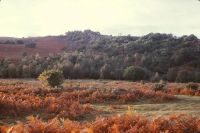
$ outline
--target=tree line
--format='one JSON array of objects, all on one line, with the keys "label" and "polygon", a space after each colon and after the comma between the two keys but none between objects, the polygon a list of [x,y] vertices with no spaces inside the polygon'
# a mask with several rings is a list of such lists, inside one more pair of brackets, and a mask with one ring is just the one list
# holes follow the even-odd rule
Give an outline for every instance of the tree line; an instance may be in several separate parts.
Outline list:
[{"label": "tree line", "polygon": [[[79,31],[69,32],[62,36],[56,37],[62,41],[66,41],[67,44],[65,49],[61,52],[56,54],[51,54],[46,57],[42,57],[38,54],[34,55],[24,55],[21,59],[16,62],[14,62],[8,59],[2,59],[0,62],[0,78],[35,78],[45,70],[52,69],[57,69],[63,71],[64,77],[71,79],[84,79],[82,78],[103,79],[129,80],[136,81],[145,80],[152,81],[167,80],[173,82],[200,82],[200,40],[194,35],[178,37],[169,34],[151,33],[141,37],[129,36],[115,36],[101,35],[100,33],[87,30],[83,32]],[[74,49],[69,52],[68,49]]]}]

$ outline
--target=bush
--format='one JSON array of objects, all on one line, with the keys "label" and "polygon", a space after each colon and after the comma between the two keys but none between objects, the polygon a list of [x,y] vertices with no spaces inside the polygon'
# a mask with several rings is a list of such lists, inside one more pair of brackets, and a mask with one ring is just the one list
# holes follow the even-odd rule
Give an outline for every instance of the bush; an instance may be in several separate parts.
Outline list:
[{"label": "bush", "polygon": [[36,45],[38,44],[34,43],[28,43],[24,46],[30,48],[36,48]]},{"label": "bush", "polygon": [[199,85],[196,83],[188,83],[186,86],[187,89],[198,90]]},{"label": "bush", "polygon": [[166,89],[166,84],[164,83],[155,83],[153,86],[153,90],[156,91],[161,91]]},{"label": "bush", "polygon": [[159,82],[161,79],[160,75],[157,71],[153,77],[151,77],[151,81],[154,82]]},{"label": "bush", "polygon": [[20,39],[20,40],[15,41],[18,43],[16,44],[24,44],[24,41]]},{"label": "bush", "polygon": [[124,71],[123,75],[124,79],[136,81],[143,80],[147,78],[148,76],[146,72],[143,68],[139,67],[129,66],[131,67],[127,67]]},{"label": "bush", "polygon": [[63,76],[62,72],[58,70],[47,70],[42,73],[40,75],[38,79],[42,82],[42,84],[49,87],[53,87],[60,86],[63,82],[64,79]]}]

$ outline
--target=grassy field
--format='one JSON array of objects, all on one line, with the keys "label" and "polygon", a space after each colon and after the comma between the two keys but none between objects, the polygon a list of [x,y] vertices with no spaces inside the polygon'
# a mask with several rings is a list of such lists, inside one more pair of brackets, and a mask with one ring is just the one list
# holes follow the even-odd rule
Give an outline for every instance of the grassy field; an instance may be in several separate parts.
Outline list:
[{"label": "grassy field", "polygon": [[122,116],[129,114],[129,113],[143,117],[146,119],[152,119],[160,117],[171,116],[171,115],[178,116],[181,114],[187,115],[193,118],[200,118],[200,104],[199,88],[195,90],[188,89],[186,84],[180,84],[170,83],[166,84],[166,88],[157,92],[153,89],[154,83],[145,83],[122,81],[100,80],[66,80],[63,85],[63,88],[52,89],[43,87],[37,80],[10,80],[2,79],[0,82],[0,125],[14,125],[19,121],[26,123],[28,118],[31,116],[40,118],[45,121],[55,118],[63,119],[69,119],[73,122],[77,121],[81,123],[90,122],[90,123],[95,122],[96,118],[107,118],[115,116]]},{"label": "grassy field", "polygon": [[129,106],[130,107],[134,110],[135,113],[146,116],[150,117],[176,114],[176,115],[181,114],[188,114],[194,116],[200,116],[200,97],[190,96],[176,96],[178,98],[176,101],[164,103],[155,103],[157,104],[142,102],[137,102],[130,104],[117,104],[113,105],[109,104],[94,104],[93,107],[101,110],[105,112],[102,116],[108,116],[114,114],[120,114],[122,115],[126,113]]}]

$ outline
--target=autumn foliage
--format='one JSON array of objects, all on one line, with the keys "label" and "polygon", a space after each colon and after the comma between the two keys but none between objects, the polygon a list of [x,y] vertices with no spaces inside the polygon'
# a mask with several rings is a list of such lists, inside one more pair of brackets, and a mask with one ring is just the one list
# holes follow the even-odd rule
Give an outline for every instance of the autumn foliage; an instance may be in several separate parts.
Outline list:
[{"label": "autumn foliage", "polygon": [[169,86],[168,86],[166,91],[165,92],[169,94],[176,95],[185,95],[196,96],[200,96],[200,88],[198,84],[197,83],[193,84],[195,83],[190,84],[192,83],[182,84],[176,84],[172,83],[174,84],[169,84]]},{"label": "autumn foliage", "polygon": [[53,70],[53,69],[51,70],[47,70],[41,73],[39,77],[38,78],[43,84],[44,85],[47,87],[54,87],[58,86],[57,87],[61,85],[63,83],[64,79],[62,72],[58,70]]},{"label": "autumn foliage", "polygon": [[[183,89],[179,88],[172,84],[168,85],[165,90],[156,91],[152,89],[152,84],[145,84],[129,82],[120,83],[118,82],[111,82],[100,84],[90,82],[66,84],[63,89],[55,89],[41,88],[40,85],[18,82],[14,83],[0,83],[0,116],[12,117],[23,117],[28,116],[27,121],[19,122],[19,121],[14,124],[10,125],[0,123],[0,133],[49,133],[125,133],[161,133],[159,132],[168,133],[196,133],[200,132],[200,118],[187,115],[175,115],[155,117],[147,117],[138,115],[129,108],[127,113],[124,115],[116,115],[108,117],[98,117],[92,122],[79,122],[73,121],[85,116],[93,114],[98,116],[99,110],[94,109],[92,105],[94,103],[110,103],[114,102],[121,103],[125,103],[141,101],[147,101],[153,103],[168,102],[177,99],[172,94],[183,94],[184,89],[188,90],[184,93],[187,95],[195,91],[196,95],[199,90],[187,88],[183,85]],[[176,90],[180,89],[180,91]],[[1,117],[0,118],[1,123]]]},{"label": "autumn foliage", "polygon": [[119,116],[114,116],[107,118],[97,118],[95,122],[89,123],[83,123],[75,122],[68,120],[61,119],[55,118],[46,122],[45,122],[40,119],[36,117],[31,116],[27,118],[29,120],[25,123],[18,122],[16,125],[12,126],[1,126],[0,128],[2,133],[7,133],[5,132],[14,133],[14,132],[21,133],[27,133],[25,132],[32,133],[162,133],[196,133],[200,132],[200,120],[199,118],[195,118],[185,115],[174,115],[163,117],[152,118],[148,118],[136,115],[131,115],[125,114],[127,115]]},{"label": "autumn foliage", "polygon": [[60,95],[59,97],[56,90],[50,94],[51,92],[50,90],[43,90],[40,88],[35,88],[33,87],[25,88],[29,86],[23,85],[18,85],[16,86],[0,86],[0,114],[2,115],[6,115],[17,116],[24,115],[32,113],[43,113],[49,118],[55,117],[56,116],[74,118],[89,112],[93,110],[92,109],[89,104],[80,104],[78,100],[76,99],[65,98],[65,96]]},{"label": "autumn foliage", "polygon": [[77,116],[82,115],[89,112],[93,110],[90,106],[91,103],[102,103],[106,102],[117,101],[123,103],[138,101],[140,99],[146,100],[154,102],[161,102],[173,100],[176,98],[171,95],[160,92],[155,92],[151,90],[140,89],[130,90],[126,90],[125,93],[117,94],[113,93],[112,89],[108,90],[103,89],[101,90],[93,89],[95,90],[90,90],[86,88],[78,88],[80,87],[73,88],[55,89],[51,90],[43,88],[39,88],[26,84],[17,84],[15,85],[4,85],[0,86],[0,115],[11,115],[15,116],[27,114],[35,112],[41,112],[53,116],[65,117],[74,118]]}]

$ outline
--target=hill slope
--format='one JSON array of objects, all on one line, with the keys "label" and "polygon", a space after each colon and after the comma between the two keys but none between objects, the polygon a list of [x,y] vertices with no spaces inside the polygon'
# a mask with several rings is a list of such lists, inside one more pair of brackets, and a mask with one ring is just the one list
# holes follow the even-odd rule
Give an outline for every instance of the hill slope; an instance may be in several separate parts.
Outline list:
[{"label": "hill slope", "polygon": [[[22,40],[16,39],[9,41],[3,41],[8,43],[6,44],[0,44],[0,57],[3,59],[9,57],[16,60],[21,61],[19,64],[13,64],[18,66],[15,71],[14,77],[35,77],[44,70],[47,69],[54,68],[63,70],[64,74],[66,78],[98,78],[115,79],[148,80],[155,81],[161,79],[166,79],[170,81],[186,82],[191,81],[200,82],[200,41],[197,37],[193,35],[178,37],[169,34],[151,33],[147,35],[139,37],[133,36],[116,36],[102,35],[98,32],[94,32],[86,29],[84,32],[79,31],[69,32],[61,36],[55,36],[32,38],[22,38]],[[6,60],[2,60],[0,66],[2,66],[0,73],[0,77],[9,77],[9,69],[8,71],[9,65],[13,66],[12,61]],[[37,45],[34,47],[30,46],[33,42]],[[36,52],[40,55],[35,56]],[[53,52],[55,54],[48,55]]]},{"label": "hill slope", "polygon": [[[40,38],[33,38],[23,39],[26,40],[35,40],[33,41],[37,44],[35,48],[32,48],[26,47],[26,44],[0,44],[0,58],[7,58],[16,59],[20,59],[24,53],[27,53],[29,55],[35,55],[37,53],[44,57],[44,56],[48,56],[48,54],[52,53],[56,53],[60,52],[63,47],[64,49],[65,44],[57,40],[57,37],[42,37]],[[2,39],[0,40],[9,40],[13,38],[6,38]]]}]

